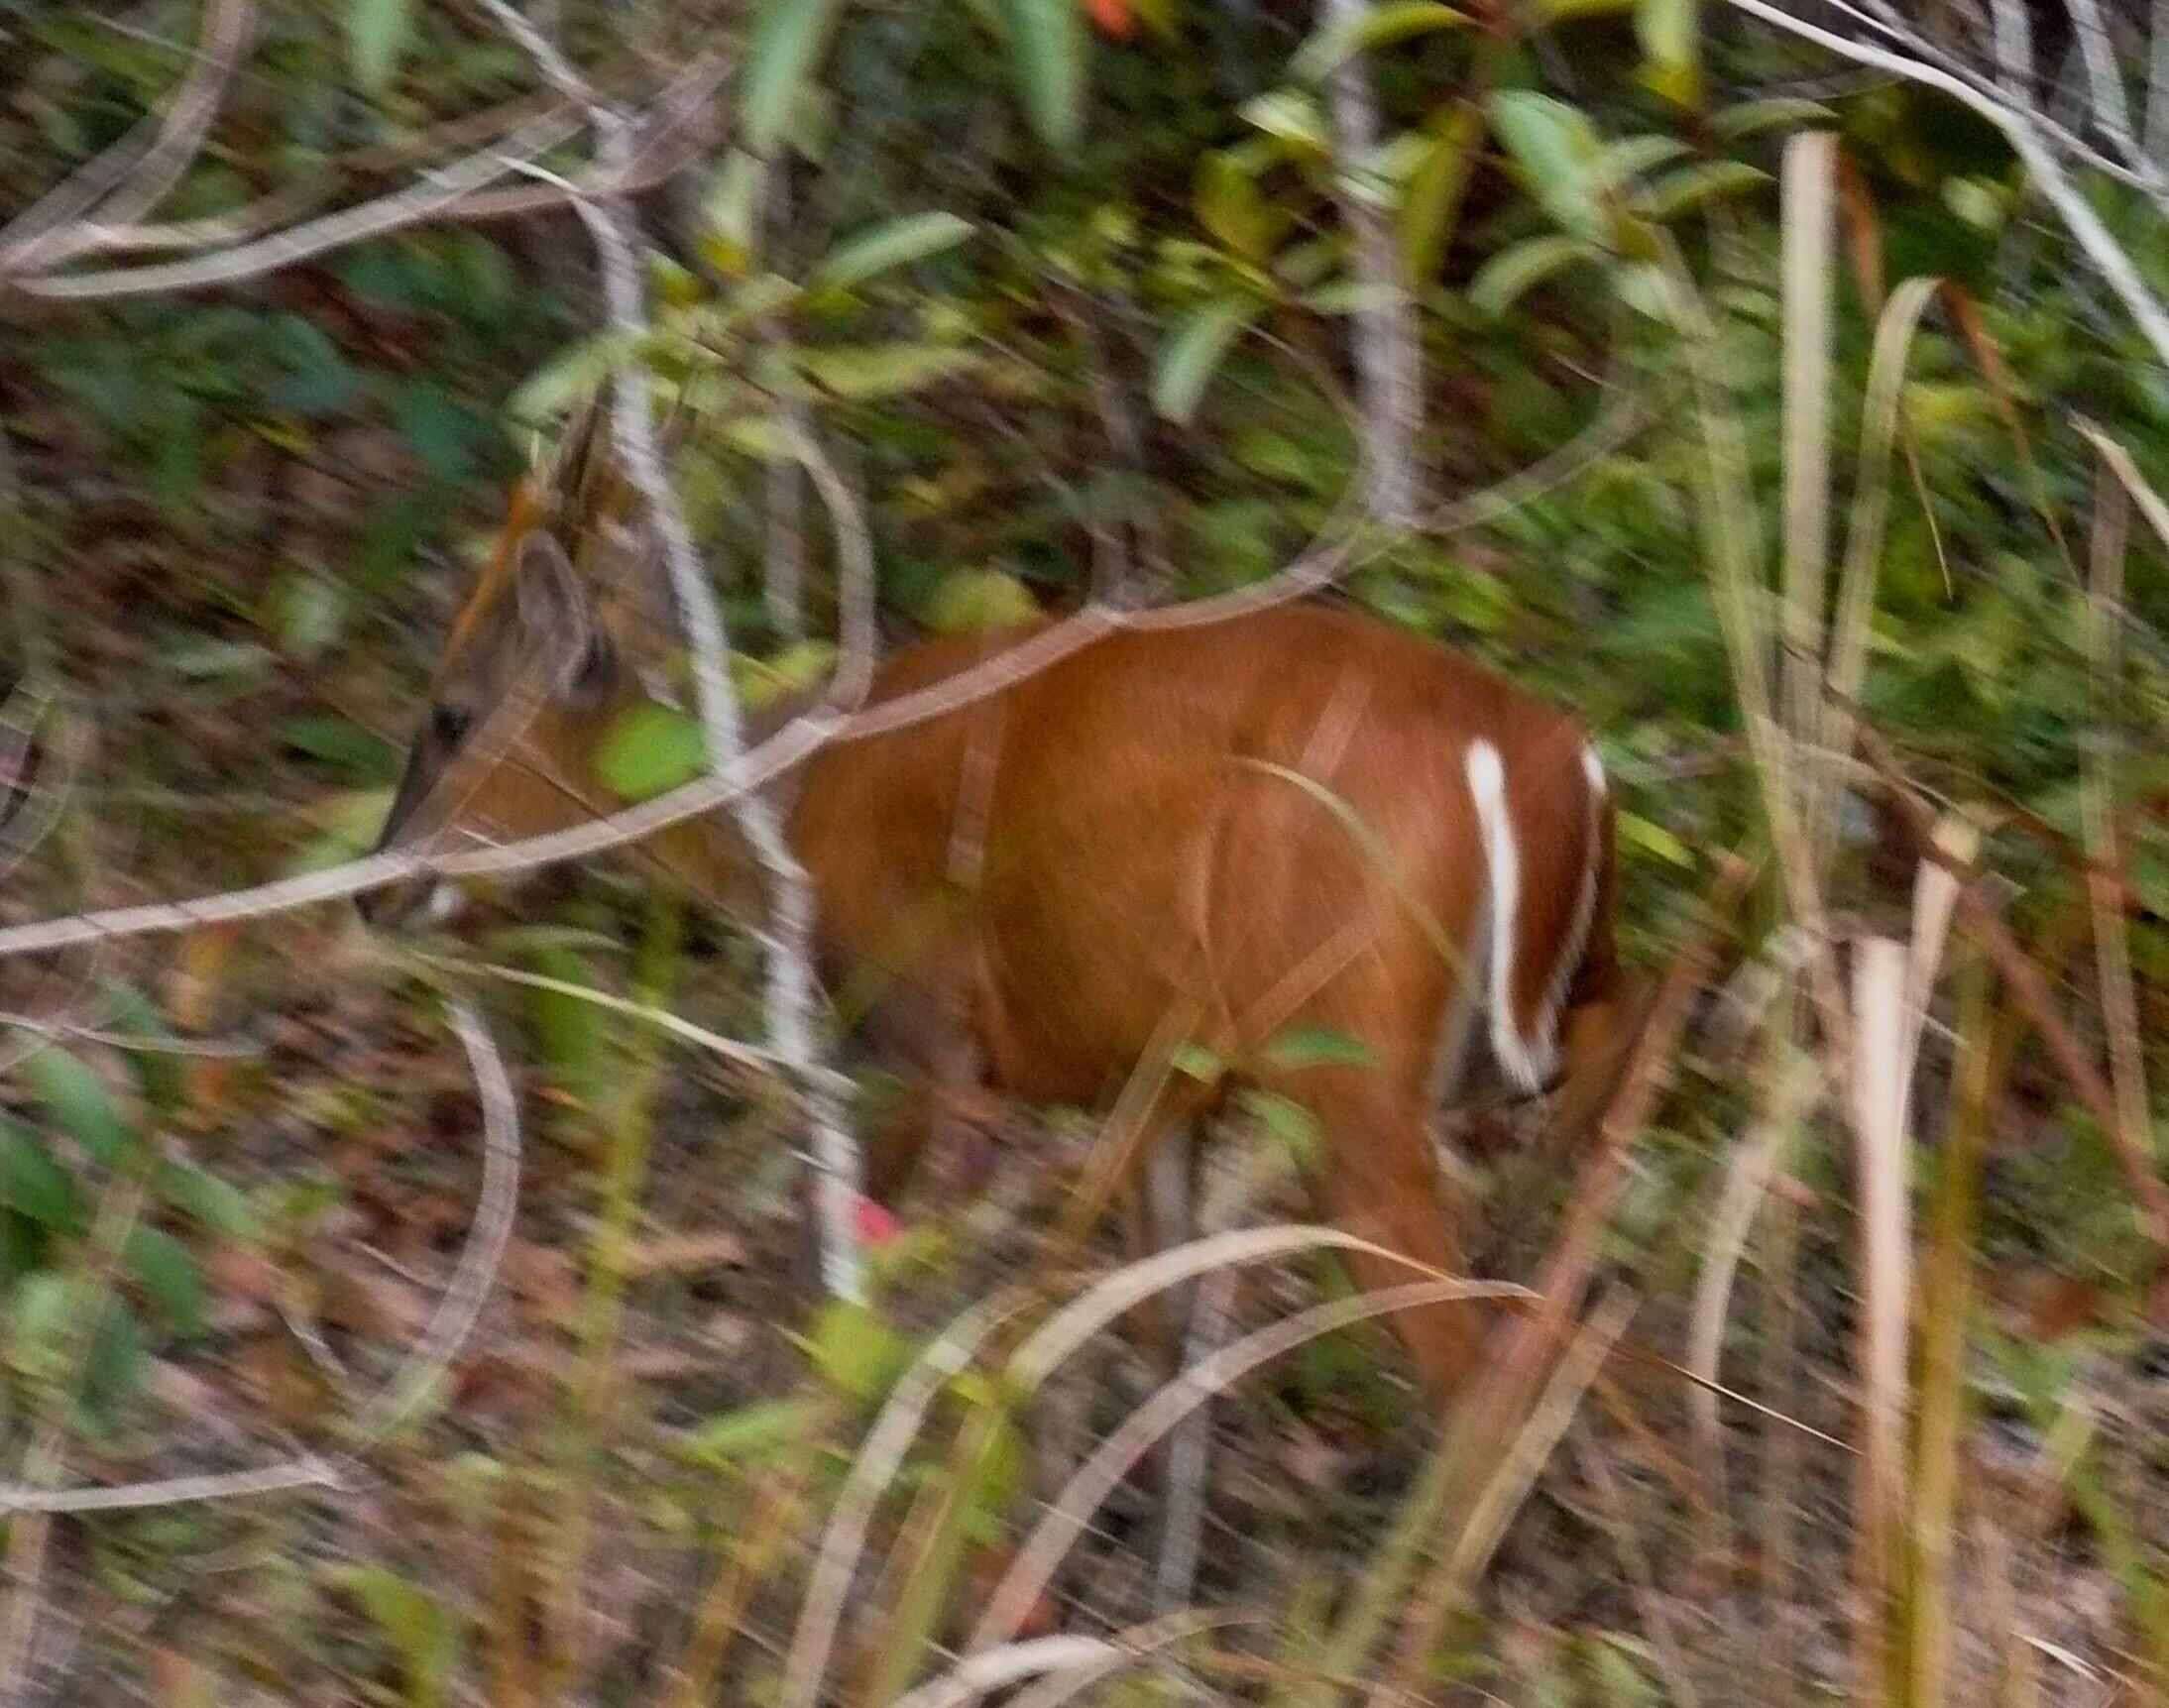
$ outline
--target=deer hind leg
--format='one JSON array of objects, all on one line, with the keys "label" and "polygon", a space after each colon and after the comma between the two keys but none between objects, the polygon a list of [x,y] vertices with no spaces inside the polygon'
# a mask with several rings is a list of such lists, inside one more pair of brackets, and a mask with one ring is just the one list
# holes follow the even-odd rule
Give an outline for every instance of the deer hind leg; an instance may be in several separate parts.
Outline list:
[{"label": "deer hind leg", "polygon": [[[1325,1134],[1325,1152],[1314,1187],[1325,1216],[1343,1229],[1452,1277],[1465,1273],[1460,1206],[1448,1200],[1440,1174],[1429,1123],[1428,1074],[1360,1067],[1313,1069],[1288,1078],[1286,1092],[1311,1108]],[[1479,1354],[1488,1326],[1480,1303],[1447,1303],[1400,1312],[1390,1319],[1435,1400],[1442,1402],[1455,1392]],[[1378,1252],[1348,1252],[1346,1262],[1357,1285],[1367,1291],[1425,1278],[1417,1271]]]}]

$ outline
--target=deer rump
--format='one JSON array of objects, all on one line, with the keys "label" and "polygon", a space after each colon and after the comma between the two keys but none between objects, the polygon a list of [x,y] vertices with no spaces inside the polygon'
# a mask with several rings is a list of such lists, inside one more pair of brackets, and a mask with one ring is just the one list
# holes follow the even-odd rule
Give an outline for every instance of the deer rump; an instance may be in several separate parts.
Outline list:
[{"label": "deer rump", "polygon": [[[792,843],[817,887],[825,979],[871,994],[860,1031],[875,1052],[915,1072],[926,1095],[869,1137],[869,1193],[890,1201],[903,1188],[944,1095],[982,1082],[1031,1101],[1100,1105],[1156,1052],[1191,1042],[1311,1110],[1325,1140],[1315,1180],[1326,1215],[1423,1263],[1455,1270],[1460,1248],[1430,1143],[1430,1114],[1457,1094],[1478,1034],[1507,1079],[1533,1092],[1555,1071],[1561,1016],[1607,1011],[1611,994],[1611,821],[1601,773],[1578,723],[1466,660],[1366,618],[1321,606],[1288,606],[1205,626],[1118,630],[1003,692],[925,725],[827,748],[808,765],[790,816]],[[1472,1353],[1477,1307],[1436,1306],[1399,1323],[1432,1385],[1449,1389]],[[875,701],[938,684],[1021,635],[924,641],[891,659],[876,680]],[[1212,1098],[1194,1079],[1174,1075],[1146,1112],[1144,1152],[1172,1148],[1188,1176],[1190,1126]],[[1324,1031],[1361,1046],[1361,1061],[1333,1050],[1272,1051],[1296,1031]],[[1366,1286],[1410,1279],[1408,1268],[1360,1255],[1353,1263]],[[1181,1235],[1187,1191],[1151,1242]]]}]

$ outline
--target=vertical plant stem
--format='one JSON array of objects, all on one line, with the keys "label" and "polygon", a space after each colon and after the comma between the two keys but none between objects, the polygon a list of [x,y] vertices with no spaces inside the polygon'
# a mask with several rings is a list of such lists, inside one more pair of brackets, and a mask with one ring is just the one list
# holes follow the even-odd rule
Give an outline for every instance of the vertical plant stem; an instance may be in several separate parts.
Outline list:
[{"label": "vertical plant stem", "polygon": [[[1366,59],[1351,53],[1331,74],[1327,91],[1335,140],[1335,181],[1343,219],[1351,238],[1352,270],[1367,293],[1378,297],[1353,317],[1362,428],[1370,449],[1369,512],[1373,520],[1393,528],[1414,526],[1422,503],[1417,442],[1423,415],[1423,358],[1416,313],[1391,221],[1369,191],[1353,181],[1354,174],[1366,171],[1378,145],[1379,117]],[[1366,0],[1320,0],[1323,19],[1329,26],[1363,15]]]},{"label": "vertical plant stem", "polygon": [[1906,1399],[1906,1351],[1910,1300],[1906,1088],[1901,1069],[1904,1036],[1905,947],[1894,939],[1865,938],[1855,946],[1855,1014],[1858,1022],[1851,1087],[1861,1224],[1860,1377],[1864,1392],[1863,1445],[1857,1468],[1855,1700],[1868,1705],[1888,1700],[1893,1681],[1903,1585],[1896,1568],[1907,1506],[1903,1438]]},{"label": "vertical plant stem", "polygon": [[1990,1003],[1994,979],[1980,951],[1965,954],[1960,980],[1959,1061],[1950,1138],[1940,1160],[1940,1174],[1930,1213],[1927,1270],[1923,1286],[1919,1407],[1914,1457],[1914,1514],[1905,1538],[1909,1573],[1907,1654],[1910,1702],[1916,1708],[1936,1708],[1946,1699],[1951,1651],[1950,1566],[1958,1496],[1959,1450],[1966,1410],[1964,1355],[1973,1303],[1973,1247],[1981,1162],[1986,1148],[1989,1115],[2005,1064],[1998,1059]]},{"label": "vertical plant stem", "polygon": [[[545,1684],[545,1700],[561,1700],[571,1686],[579,1664],[578,1634],[585,1624],[582,1596],[598,1467],[593,1463],[602,1435],[629,1250],[640,1209],[652,1130],[652,1103],[663,1056],[662,1035],[653,1028],[639,1027],[627,1034],[628,1068],[613,1113],[598,1216],[589,1251],[588,1274],[577,1331],[577,1360],[556,1469],[564,1511],[557,1540],[554,1592],[555,1644]],[[658,885],[649,892],[646,921],[634,968],[633,1000],[645,1007],[665,1007],[678,968],[682,908],[676,897]]]}]

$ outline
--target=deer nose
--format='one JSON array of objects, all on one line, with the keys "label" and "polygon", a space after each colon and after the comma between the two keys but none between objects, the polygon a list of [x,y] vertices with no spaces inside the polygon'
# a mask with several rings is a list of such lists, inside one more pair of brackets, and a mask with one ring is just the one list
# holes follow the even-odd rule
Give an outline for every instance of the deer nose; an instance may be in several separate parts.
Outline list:
[{"label": "deer nose", "polygon": [[363,924],[374,929],[395,929],[409,920],[428,897],[432,887],[431,879],[407,879],[357,893],[352,900]]}]

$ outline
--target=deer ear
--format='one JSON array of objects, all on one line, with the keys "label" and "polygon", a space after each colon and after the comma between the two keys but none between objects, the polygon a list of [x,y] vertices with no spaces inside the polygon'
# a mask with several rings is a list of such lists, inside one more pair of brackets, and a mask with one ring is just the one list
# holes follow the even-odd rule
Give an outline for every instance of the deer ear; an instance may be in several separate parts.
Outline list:
[{"label": "deer ear", "polygon": [[586,598],[563,548],[549,532],[539,529],[525,536],[518,548],[514,587],[516,615],[530,655],[542,661],[555,694],[567,698],[580,692],[595,672],[593,655],[601,638]]}]

